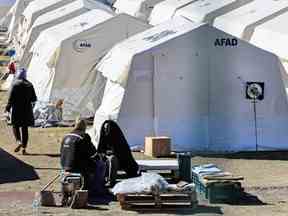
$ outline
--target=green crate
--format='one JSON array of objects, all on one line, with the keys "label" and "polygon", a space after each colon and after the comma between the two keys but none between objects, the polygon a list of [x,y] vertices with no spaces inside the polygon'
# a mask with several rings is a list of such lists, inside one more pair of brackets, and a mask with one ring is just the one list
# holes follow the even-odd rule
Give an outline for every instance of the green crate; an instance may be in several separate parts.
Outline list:
[{"label": "green crate", "polygon": [[237,203],[239,200],[242,194],[243,190],[240,182],[214,182],[207,185],[204,185],[200,180],[197,174],[193,173],[192,174],[192,181],[195,185],[196,189],[196,191],[201,198],[209,201],[209,203]]},{"label": "green crate", "polygon": [[205,193],[206,199],[208,199],[210,203],[237,203],[239,200],[241,196],[243,191],[240,182],[234,182],[228,183],[230,182],[227,182],[223,183],[213,183],[206,186],[206,195]]}]

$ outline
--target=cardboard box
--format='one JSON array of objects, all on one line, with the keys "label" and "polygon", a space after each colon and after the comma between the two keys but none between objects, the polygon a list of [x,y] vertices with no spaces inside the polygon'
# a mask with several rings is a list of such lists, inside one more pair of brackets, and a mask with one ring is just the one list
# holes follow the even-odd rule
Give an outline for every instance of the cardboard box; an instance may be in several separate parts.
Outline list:
[{"label": "cardboard box", "polygon": [[145,137],[145,149],[144,154],[148,156],[156,157],[165,156],[169,156],[171,152],[171,139],[168,137],[162,136],[160,137]]}]

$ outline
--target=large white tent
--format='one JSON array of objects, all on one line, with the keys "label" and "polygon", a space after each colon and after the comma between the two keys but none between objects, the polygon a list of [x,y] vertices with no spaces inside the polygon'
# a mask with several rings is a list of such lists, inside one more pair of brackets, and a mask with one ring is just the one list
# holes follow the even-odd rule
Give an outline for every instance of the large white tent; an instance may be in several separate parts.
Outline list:
[{"label": "large white tent", "polygon": [[175,14],[175,12],[181,8],[186,6],[194,2],[199,0],[165,0],[155,5],[148,20],[151,25],[156,25],[161,23],[172,18]]},{"label": "large white tent", "polygon": [[19,21],[17,33],[17,40],[16,44],[22,41],[22,37],[25,32],[29,31],[30,28],[34,23],[37,18],[43,14],[56,9],[66,4],[67,4],[72,2],[76,0],[35,0],[31,2],[30,2],[23,12],[20,20]]},{"label": "large white tent", "polygon": [[37,38],[42,31],[62,22],[64,22],[72,18],[80,15],[92,9],[101,9],[109,12],[113,12],[111,8],[97,1],[83,0],[77,0],[75,1],[58,8],[58,9],[51,11],[40,16],[36,19],[34,23],[30,29],[23,37],[22,41],[22,45],[18,54],[21,60],[20,65],[23,67],[27,67],[30,60],[29,56],[31,56],[30,49],[33,43]]},{"label": "large white tent", "polygon": [[6,14],[13,5],[14,5],[15,1],[16,0],[1,0],[0,3],[0,19],[6,15]]},{"label": "large white tent", "polygon": [[6,10],[6,12],[0,19],[0,25],[1,27],[5,27],[8,28],[11,22],[13,15],[13,14],[15,10],[15,5],[13,5],[13,6]]},{"label": "large white tent", "polygon": [[285,13],[275,18],[256,27],[250,41],[253,44],[261,48],[269,51],[279,56],[284,66],[285,66],[286,72],[288,72],[288,45],[287,41],[288,37],[288,30],[287,25],[288,17],[288,13]]},{"label": "large white tent", "polygon": [[205,22],[211,24],[213,24],[213,22],[215,18],[235,9],[244,5],[253,0],[200,0],[202,1],[197,1],[180,9],[176,11],[175,16],[182,16],[194,22]]},{"label": "large white tent", "polygon": [[12,39],[18,27],[18,22],[22,13],[23,13],[25,9],[32,0],[16,0],[15,4],[11,7],[9,11],[1,20],[1,25],[6,26],[8,27],[9,37],[9,42]]},{"label": "large white tent", "polygon": [[70,20],[43,31],[33,45],[33,56],[28,69],[28,78],[34,85],[38,99],[42,102],[51,102],[60,99],[64,99],[64,119],[73,119],[80,114],[84,117],[90,117],[94,115],[97,102],[92,98],[87,96],[94,86],[96,75],[93,69],[98,62],[116,43],[125,39],[135,34],[145,30],[150,26],[135,18],[125,14],[120,14],[114,17],[111,13],[106,12],[102,10],[94,9]]},{"label": "large white tent", "polygon": [[[145,136],[169,136],[172,140],[172,149],[180,151],[252,151],[256,149],[256,133],[258,150],[269,149],[288,149],[288,104],[281,73],[283,68],[277,56],[231,36],[207,24],[194,24],[184,19],[179,17],[145,31],[130,38],[112,48],[97,66],[97,69],[107,80],[102,101],[95,114],[93,129],[91,134],[96,144],[99,137],[99,129],[104,120],[112,119],[117,121],[127,138],[130,145],[143,144]],[[246,82],[264,82],[264,99],[256,102],[256,113],[257,127],[255,128],[253,102],[245,97]]]},{"label": "large white tent", "polygon": [[113,6],[115,8],[115,12],[118,13],[125,13],[140,19],[144,21],[147,21],[153,8],[155,5],[164,0],[116,0],[116,1]]},{"label": "large white tent", "polygon": [[272,19],[288,11],[288,0],[265,0],[265,2],[262,0],[254,0],[254,1],[241,7],[223,15],[216,18],[214,24],[215,27],[235,36],[249,41],[254,31],[255,27]]}]

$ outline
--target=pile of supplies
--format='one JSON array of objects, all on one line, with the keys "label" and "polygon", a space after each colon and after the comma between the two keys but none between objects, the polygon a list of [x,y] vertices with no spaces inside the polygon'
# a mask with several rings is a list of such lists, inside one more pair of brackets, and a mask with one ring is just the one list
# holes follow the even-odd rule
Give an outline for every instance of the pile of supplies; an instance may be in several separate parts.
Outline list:
[{"label": "pile of supplies", "polygon": [[194,207],[198,205],[197,197],[195,189],[195,185],[193,183],[181,182],[177,184],[169,184],[163,177],[158,174],[154,173],[142,173],[141,177],[137,177],[124,180],[115,185],[112,192],[116,195],[122,209],[127,209],[143,207],[152,207],[150,208],[159,207],[163,207],[168,205],[174,208],[181,205],[181,206],[185,205],[190,207]]}]

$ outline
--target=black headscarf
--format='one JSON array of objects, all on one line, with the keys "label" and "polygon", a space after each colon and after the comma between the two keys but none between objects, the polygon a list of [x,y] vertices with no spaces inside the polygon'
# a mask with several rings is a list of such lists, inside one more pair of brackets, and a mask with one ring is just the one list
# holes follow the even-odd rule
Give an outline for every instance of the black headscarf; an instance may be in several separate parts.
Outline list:
[{"label": "black headscarf", "polygon": [[137,176],[138,166],[132,155],[132,154],[126,139],[120,128],[117,124],[117,123],[111,120],[106,120],[101,126],[99,143],[97,151],[100,153],[107,153],[107,151],[112,151],[112,153],[116,156],[119,161],[119,165],[121,169],[122,169],[127,173],[128,177],[133,177]]}]

